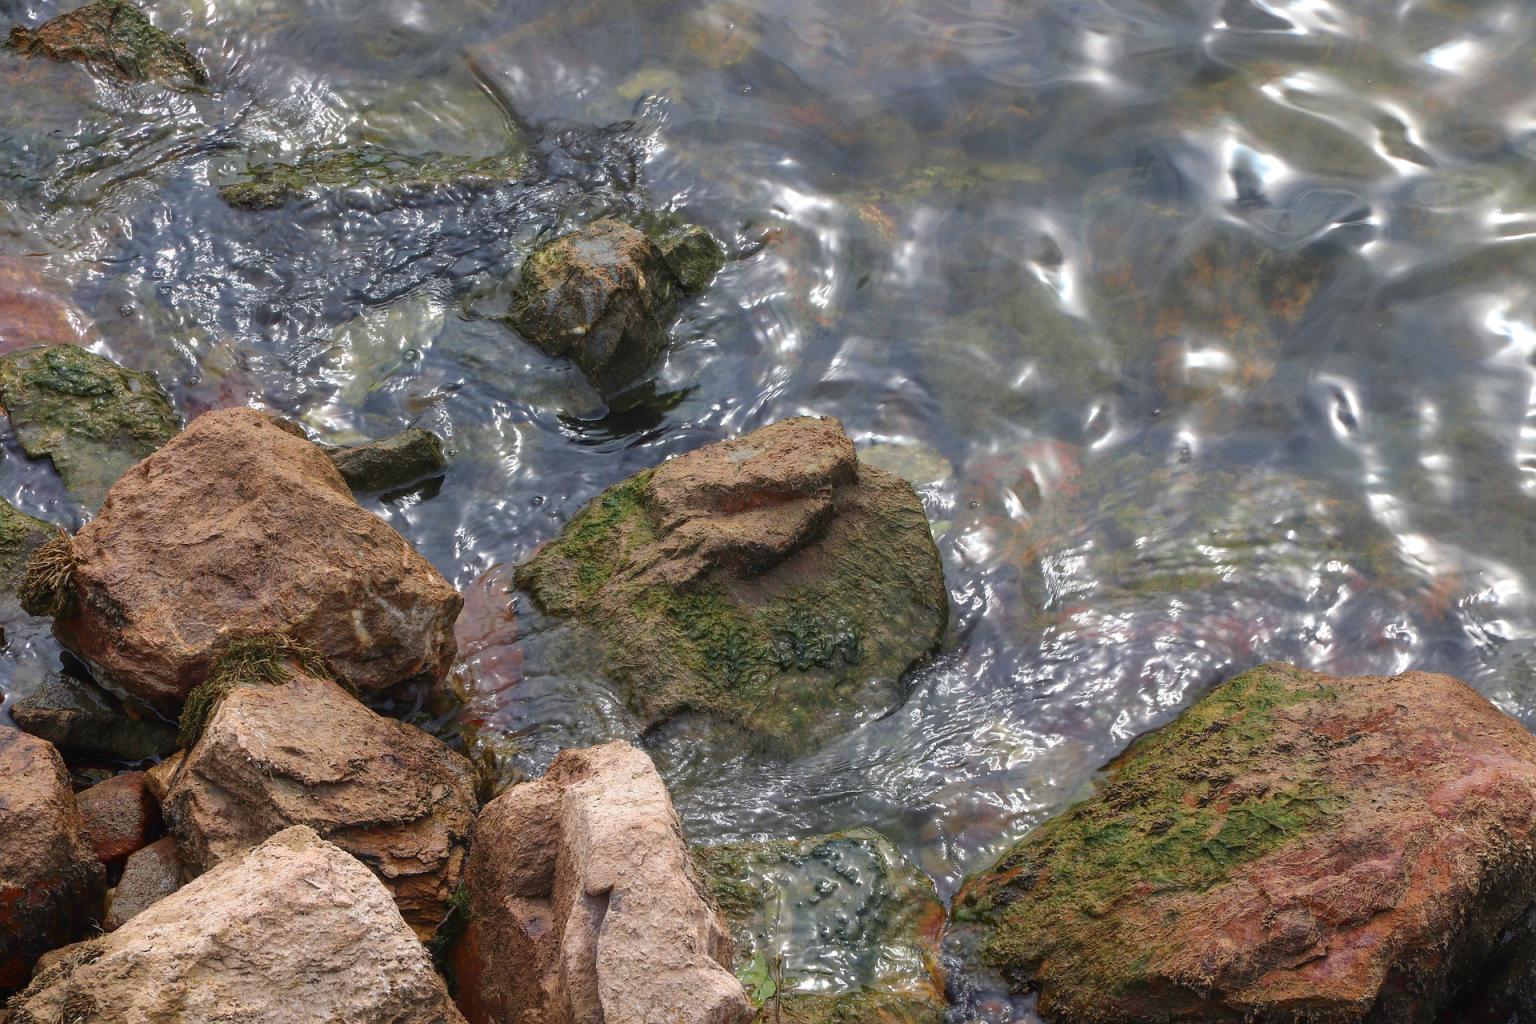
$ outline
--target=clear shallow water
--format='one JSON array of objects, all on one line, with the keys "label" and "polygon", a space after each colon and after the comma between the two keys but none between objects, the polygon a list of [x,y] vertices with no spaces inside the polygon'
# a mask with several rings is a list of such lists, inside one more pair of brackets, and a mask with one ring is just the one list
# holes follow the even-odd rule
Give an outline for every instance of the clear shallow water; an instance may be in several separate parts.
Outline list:
[{"label": "clear shallow water", "polygon": [[[938,533],[955,612],[949,641],[900,709],[796,760],[768,762],[677,733],[656,748],[693,835],[711,839],[871,825],[887,833],[949,892],[1009,841],[1081,790],[1101,763],[1223,676],[1271,658],[1342,673],[1432,669],[1457,673],[1527,724],[1536,721],[1536,373],[1536,9],[1518,1],[1126,0],[592,3],[166,0],[149,9],[209,64],[210,94],[95,83],[78,71],[0,55],[0,253],[76,303],[84,337],[130,365],[157,369],[185,416],[225,403],[260,402],[339,442],[422,423],[448,438],[455,461],[440,489],[371,503],[469,595],[460,683],[482,734],[507,737],[509,770],[536,771],[559,746],[633,734],[633,722],[576,651],[520,643],[508,572],[600,489],[670,455],[798,413],[837,414],[862,447],[916,479]],[[645,205],[675,208],[723,237],[738,257],[681,319],[656,403],[608,418],[577,375],[484,319],[538,231]],[[366,142],[404,152],[486,155],[524,144],[533,160],[521,186],[398,204],[361,192],[265,214],[228,209],[214,188],[252,160]],[[0,489],[26,509],[67,524],[80,516],[41,468],[7,449]],[[57,651],[23,621],[1,666],[17,688]],[[0,20],[33,23],[70,6],[0,0]]]}]

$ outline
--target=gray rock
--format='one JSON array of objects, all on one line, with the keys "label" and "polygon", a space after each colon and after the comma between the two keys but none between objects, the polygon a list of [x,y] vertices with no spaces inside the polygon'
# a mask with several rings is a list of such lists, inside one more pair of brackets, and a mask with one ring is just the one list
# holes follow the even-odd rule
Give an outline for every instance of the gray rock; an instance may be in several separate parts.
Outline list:
[{"label": "gray rock", "polygon": [[176,729],[147,706],[134,701],[131,709],[94,683],[59,673],[49,673],[37,690],[15,700],[10,714],[22,730],[47,740],[67,753],[130,762],[137,762],[165,756],[177,749]]},{"label": "gray rock", "polygon": [[326,453],[353,491],[374,492],[399,488],[442,473],[448,465],[441,441],[436,434],[422,428],[412,427],[391,436],[359,445],[326,449]]}]

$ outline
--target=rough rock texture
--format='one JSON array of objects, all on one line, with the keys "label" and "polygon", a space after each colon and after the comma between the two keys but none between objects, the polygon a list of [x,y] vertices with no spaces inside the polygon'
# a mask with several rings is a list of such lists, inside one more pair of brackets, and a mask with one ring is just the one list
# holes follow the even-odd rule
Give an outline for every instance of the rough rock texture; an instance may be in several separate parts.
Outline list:
[{"label": "rough rock texture", "polygon": [[562,535],[517,569],[517,582],[547,614],[578,619],[597,631],[612,674],[627,687],[632,705],[653,724],[687,710],[716,714],[779,746],[823,740],[859,716],[883,713],[902,699],[901,674],[940,644],[947,619],[947,599],[939,557],[922,507],[910,485],[889,473],[858,463],[853,446],[836,419],[796,418],[682,456],[609,489],[576,515]]},{"label": "rough rock texture", "polygon": [[[800,839],[701,847],[695,851],[707,880],[733,932],[737,973],[754,991],[754,999],[772,1003],[769,1016],[791,1024],[843,1021],[877,1024],[943,1024],[946,1009],[940,944],[946,913],[932,882],[876,831],[859,829],[837,834]],[[771,965],[782,949],[782,988],[770,996]]]},{"label": "rough rock texture", "polygon": [[125,772],[100,782],[79,793],[76,799],[83,821],[82,835],[104,865],[119,861],[148,844],[161,823],[158,809],[145,788],[143,772]]},{"label": "rough rock texture", "polygon": [[637,383],[653,366],[667,345],[667,331],[677,311],[680,285],[655,242],[639,230],[615,220],[603,220],[541,245],[527,259],[513,294],[510,322],[526,340],[551,356],[569,357],[599,392],[612,396]]},{"label": "rough rock texture", "polygon": [[1249,671],[1218,687],[1168,726],[1137,741],[1113,764],[1101,792],[1044,824],[965,888],[957,901],[958,939],[979,941],[984,959],[1019,988],[1039,988],[1041,1012],[1054,1022],[1231,1021],[1422,1022],[1432,1020],[1451,988],[1473,973],[1498,935],[1536,896],[1536,737],[1456,679],[1417,672],[1391,677],[1335,678],[1275,664]]},{"label": "rough rock texture", "polygon": [[19,728],[47,740],[66,753],[130,762],[138,762],[167,755],[177,750],[176,729],[156,716],[151,709],[137,702],[122,702],[91,682],[60,673],[49,673],[37,689],[14,700],[9,710]]},{"label": "rough rock texture", "polygon": [[688,292],[702,291],[722,268],[727,260],[724,250],[708,231],[698,225],[685,225],[663,235],[657,243],[664,260],[682,288]]},{"label": "rough rock texture", "polygon": [[80,938],[100,914],[105,890],[104,868],[81,837],[82,823],[62,760],[47,742],[0,725],[0,993],[24,985],[36,959],[45,952]]},{"label": "rough rock texture", "polygon": [[391,436],[360,445],[328,449],[326,453],[353,491],[374,492],[401,487],[440,473],[448,466],[438,435],[424,429],[413,427]]},{"label": "rough rock texture", "polygon": [[0,398],[22,448],[30,458],[49,458],[72,493],[92,510],[100,504],[110,486],[133,464],[157,449],[175,434],[180,426],[169,399],[152,374],[125,369],[111,360],[71,345],[25,348],[0,357]]},{"label": "rough rock texture", "polygon": [[292,1024],[332,1021],[354,1024],[463,1024],[423,947],[401,919],[387,892],[360,863],[307,828],[295,827],[278,834],[243,858],[212,871],[137,914],[117,930],[62,952],[10,1001],[11,1024],[49,1024],[65,1020],[87,1020],[94,1024],[172,1024],[234,1021]]},{"label": "rough rock texture", "polygon": [[8,45],[21,53],[40,53],[55,60],[85,63],[105,74],[132,82],[153,81],[189,85],[202,85],[208,80],[206,69],[184,44],[153,26],[139,8],[126,0],[99,0],[59,16],[32,30],[17,25],[11,29]]},{"label": "rough rock texture", "polygon": [[109,895],[108,909],[102,927],[108,931],[116,930],[137,914],[180,888],[183,875],[183,866],[173,837],[165,836],[131,854],[128,858],[118,885]]},{"label": "rough rock texture", "polygon": [[205,414],[157,453],[133,467],[113,489],[100,514],[74,537],[70,610],[55,619],[55,635],[92,668],[95,678],[173,710],[206,675],[233,640],[276,633],[320,653],[339,677],[361,690],[379,690],[416,675],[441,677],[455,654],[452,626],[463,602],[457,592],[387,524],[358,505],[340,475],[320,449],[253,409],[229,409]]},{"label": "rough rock texture", "polygon": [[373,713],[335,683],[293,669],[287,683],[236,687],[223,699],[169,785],[163,811],[189,869],[195,874],[240,854],[290,825],[306,824],[371,867],[391,891],[406,919],[425,939],[444,918],[461,873],[476,810],[474,770],[469,762],[420,729]]},{"label": "rough rock texture", "polygon": [[664,784],[646,754],[628,744],[616,743],[558,754],[545,777],[513,788],[488,805],[477,823],[466,879],[468,925],[451,952],[461,1010],[477,1024],[744,1024],[753,1014],[746,995],[728,969],[731,957],[730,935],[696,872]]},{"label": "rough rock texture", "polygon": [[220,196],[233,207],[255,210],[272,209],[345,189],[373,189],[396,201],[439,191],[478,191],[510,184],[520,179],[528,166],[524,154],[516,149],[502,155],[476,158],[441,153],[429,157],[405,155],[377,147],[365,147],[354,150],[324,153],[294,164],[274,163],[254,165],[247,172],[249,179],[220,186]]}]

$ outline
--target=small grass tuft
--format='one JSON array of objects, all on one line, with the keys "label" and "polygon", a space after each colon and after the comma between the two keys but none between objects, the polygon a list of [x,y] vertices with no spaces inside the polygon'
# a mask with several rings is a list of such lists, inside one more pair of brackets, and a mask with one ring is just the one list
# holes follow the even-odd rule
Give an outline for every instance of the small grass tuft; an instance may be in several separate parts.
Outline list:
[{"label": "small grass tuft", "polygon": [[39,616],[62,617],[74,611],[75,598],[73,585],[76,566],[71,535],[61,529],[51,539],[40,545],[27,562],[17,587],[17,594],[22,607],[28,614]]},{"label": "small grass tuft", "polygon": [[291,678],[293,665],[311,676],[328,679],[336,678],[324,657],[314,650],[280,634],[268,634],[234,640],[216,660],[206,679],[188,693],[182,710],[178,738],[180,745],[188,749],[195,744],[223,698],[237,687],[247,685],[279,685]]}]

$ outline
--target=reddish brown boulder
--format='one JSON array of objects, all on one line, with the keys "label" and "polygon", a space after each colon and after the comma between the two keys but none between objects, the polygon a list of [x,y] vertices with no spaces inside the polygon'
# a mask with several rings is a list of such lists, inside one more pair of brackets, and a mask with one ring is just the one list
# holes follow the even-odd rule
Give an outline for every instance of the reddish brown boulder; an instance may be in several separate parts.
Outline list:
[{"label": "reddish brown boulder", "polygon": [[128,856],[120,881],[110,895],[107,913],[103,922],[103,930],[112,931],[121,926],[137,914],[180,888],[183,874],[183,866],[173,837],[166,835]]},{"label": "reddish brown boulder", "polygon": [[1041,1011],[1053,1022],[1229,1021],[1426,1023],[1486,956],[1499,933],[1536,900],[1536,738],[1464,684],[1447,676],[1413,673],[1392,677],[1337,678],[1277,665],[1251,670],[1223,684],[1166,727],[1139,740],[1111,766],[1101,792],[1036,829],[987,872],[969,882],[956,903],[957,940],[978,942],[984,959],[1020,989],[1039,989]]},{"label": "reddish brown boulder", "polygon": [[489,804],[478,821],[466,876],[468,927],[452,951],[461,1009],[473,1024],[650,1024],[743,1024],[754,1015],[741,985],[730,972],[731,942],[725,923],[697,872],[662,780],[644,752],[622,742],[559,754],[543,779],[517,786]]},{"label": "reddish brown boulder", "polygon": [[76,796],[83,821],[83,836],[103,864],[109,864],[125,858],[148,843],[159,825],[159,814],[154,802],[146,790],[144,772],[125,772],[90,787]]},{"label": "reddish brown boulder", "polygon": [[104,869],[81,837],[82,822],[62,760],[50,744],[20,731],[0,725],[0,993],[24,984],[39,955],[80,938],[99,915],[105,890]]},{"label": "reddish brown boulder", "polygon": [[453,623],[463,602],[453,587],[393,529],[357,504],[342,477],[320,449],[264,414],[250,409],[229,409],[203,415],[164,447],[133,467],[113,486],[100,513],[72,540],[72,566],[54,628],[59,639],[93,668],[97,678],[167,708],[176,708],[234,641],[276,633],[323,656],[337,675],[360,690],[378,690],[415,676],[441,677],[454,656]]}]

